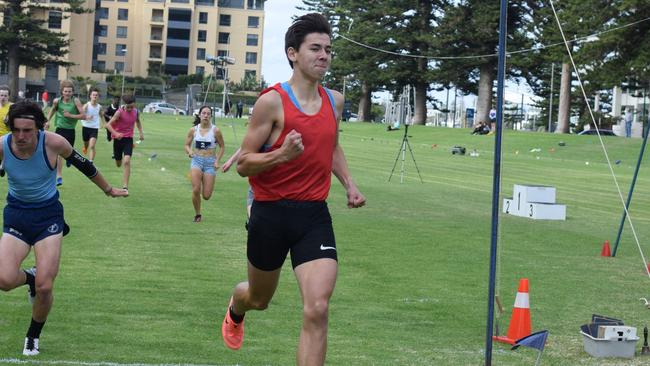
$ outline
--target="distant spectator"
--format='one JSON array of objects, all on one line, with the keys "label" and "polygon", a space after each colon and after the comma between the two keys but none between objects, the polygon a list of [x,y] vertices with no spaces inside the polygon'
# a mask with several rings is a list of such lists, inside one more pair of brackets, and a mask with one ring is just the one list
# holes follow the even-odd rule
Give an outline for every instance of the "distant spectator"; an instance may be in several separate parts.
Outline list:
[{"label": "distant spectator", "polygon": [[489,116],[490,122],[489,130],[488,134],[493,134],[497,131],[496,130],[497,112],[496,109],[492,108],[489,112]]},{"label": "distant spectator", "polygon": [[625,124],[625,128],[626,138],[630,138],[631,136],[633,117],[633,113],[630,107],[626,107],[625,110],[624,120]]},{"label": "distant spectator", "polygon": [[49,103],[49,92],[48,94],[47,90],[44,90],[41,97],[43,104],[43,108],[47,107]]},{"label": "distant spectator", "polygon": [[490,131],[490,129],[484,121],[480,121],[473,130],[472,135],[484,135],[489,133]]},{"label": "distant spectator", "polygon": [[228,99],[226,99],[225,105],[225,109],[224,111],[225,117],[229,117],[232,105],[231,101]]},{"label": "distant spectator", "polygon": [[243,103],[241,99],[240,99],[236,105],[236,118],[242,118],[243,108]]}]

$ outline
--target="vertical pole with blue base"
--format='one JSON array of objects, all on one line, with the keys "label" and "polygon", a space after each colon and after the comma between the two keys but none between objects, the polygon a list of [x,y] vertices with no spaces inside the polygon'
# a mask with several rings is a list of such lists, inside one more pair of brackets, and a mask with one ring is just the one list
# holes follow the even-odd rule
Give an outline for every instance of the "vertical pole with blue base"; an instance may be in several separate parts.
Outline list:
[{"label": "vertical pole with blue base", "polygon": [[[628,194],[627,200],[625,206],[619,228],[615,244],[612,253],[612,257],[615,257],[620,240],[625,221],[630,204],[638,174],[643,157],[645,149],[647,142],[649,128],[645,128],[644,131],[643,141],[639,156],[633,178]],[[648,122],[650,125],[650,120]]]},{"label": "vertical pole with blue base", "polygon": [[489,283],[488,308],[486,332],[485,361],[485,366],[491,366],[492,357],[494,314],[496,270],[499,204],[500,182],[501,150],[503,111],[504,83],[505,75],[505,58],[507,7],[508,3],[507,0],[501,0],[500,11],[499,34],[498,59],[497,88],[497,122],[495,138],[493,184],[491,241],[490,256]]}]

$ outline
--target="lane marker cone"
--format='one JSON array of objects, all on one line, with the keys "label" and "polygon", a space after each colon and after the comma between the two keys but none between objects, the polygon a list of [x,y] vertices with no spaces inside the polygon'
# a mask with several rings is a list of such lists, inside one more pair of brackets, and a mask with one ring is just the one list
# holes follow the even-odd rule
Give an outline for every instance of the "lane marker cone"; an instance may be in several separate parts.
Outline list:
[{"label": "lane marker cone", "polygon": [[604,244],[601,251],[601,256],[606,257],[611,257],[611,255],[610,244],[608,240],[605,240]]},{"label": "lane marker cone", "polygon": [[509,326],[506,336],[493,336],[494,340],[512,345],[514,345],[518,339],[522,338],[531,334],[532,325],[531,323],[529,299],[529,284],[527,278],[522,278],[520,281],[518,290],[515,301]]}]

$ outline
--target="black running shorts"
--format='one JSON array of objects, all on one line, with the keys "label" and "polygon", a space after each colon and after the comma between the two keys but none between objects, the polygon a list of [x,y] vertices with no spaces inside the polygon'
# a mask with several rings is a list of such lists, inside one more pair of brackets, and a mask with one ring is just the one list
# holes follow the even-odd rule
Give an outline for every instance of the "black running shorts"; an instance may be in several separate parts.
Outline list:
[{"label": "black running shorts", "polygon": [[70,144],[70,145],[74,147],[75,139],[76,134],[74,129],[59,128],[55,128],[55,133],[65,138]]},{"label": "black running shorts", "polygon": [[248,233],[247,256],[250,263],[259,270],[270,271],[281,268],[288,253],[291,253],[292,268],[294,268],[303,263],[322,258],[329,258],[337,260],[337,252],[331,217],[326,202],[322,201],[298,201],[282,200],[269,202],[253,201]]},{"label": "black running shorts", "polygon": [[122,160],[123,155],[131,156],[133,149],[133,137],[124,137],[120,139],[113,139],[113,156],[115,160]]},{"label": "black running shorts", "polygon": [[98,129],[96,128],[92,128],[83,126],[82,129],[82,135],[83,141],[88,141],[92,138],[93,138],[97,139],[98,133]]}]

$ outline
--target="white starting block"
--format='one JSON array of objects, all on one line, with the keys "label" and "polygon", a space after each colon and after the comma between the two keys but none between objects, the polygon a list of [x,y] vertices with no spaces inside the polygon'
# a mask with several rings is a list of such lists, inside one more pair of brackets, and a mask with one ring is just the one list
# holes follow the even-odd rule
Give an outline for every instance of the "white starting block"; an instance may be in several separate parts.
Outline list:
[{"label": "white starting block", "polygon": [[513,198],[504,198],[503,205],[503,213],[509,214],[522,217],[528,217],[534,219],[557,220],[566,220],[566,205],[555,203],[556,195],[555,187],[534,185],[524,185],[514,184]]}]

